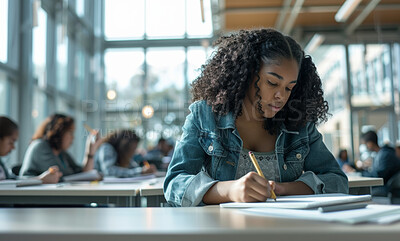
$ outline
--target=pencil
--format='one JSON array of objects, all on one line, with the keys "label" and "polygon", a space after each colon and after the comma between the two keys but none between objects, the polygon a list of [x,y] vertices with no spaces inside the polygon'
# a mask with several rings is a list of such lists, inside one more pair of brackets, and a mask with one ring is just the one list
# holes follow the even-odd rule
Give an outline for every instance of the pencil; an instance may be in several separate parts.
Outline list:
[{"label": "pencil", "polygon": [[93,133],[94,131],[90,126],[84,123],[85,124],[83,124],[85,128],[89,133]]},{"label": "pencil", "polygon": [[56,172],[56,169],[55,169],[51,167],[47,170],[50,171],[48,172],[52,174]]},{"label": "pencil", "polygon": [[[252,162],[256,169],[258,174],[265,179],[265,177],[256,159],[254,155],[251,151],[249,151],[249,155]],[[275,200],[276,202],[276,196],[273,190],[271,188],[271,198]]]},{"label": "pencil", "polygon": [[144,166],[147,166],[145,167],[150,168],[150,165],[148,161],[143,161]]}]

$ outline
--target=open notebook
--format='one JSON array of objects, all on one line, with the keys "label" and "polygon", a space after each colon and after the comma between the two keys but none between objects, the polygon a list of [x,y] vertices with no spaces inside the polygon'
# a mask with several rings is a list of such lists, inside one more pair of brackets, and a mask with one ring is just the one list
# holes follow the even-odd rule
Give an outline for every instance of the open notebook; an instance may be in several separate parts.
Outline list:
[{"label": "open notebook", "polygon": [[146,175],[141,175],[134,177],[123,178],[113,177],[104,177],[103,182],[104,183],[129,183],[140,182],[144,180],[148,180],[151,179],[156,178],[156,175],[152,174],[144,174]]},{"label": "open notebook", "polygon": [[43,182],[39,179],[30,178],[28,179],[10,180],[1,180],[0,183],[0,188],[11,188],[27,186],[37,185],[41,185],[42,183]]},{"label": "open notebook", "polygon": [[78,173],[62,177],[64,182],[84,181],[98,181],[102,180],[103,176],[95,169],[92,169],[92,170],[85,172]]},{"label": "open notebook", "polygon": [[274,208],[297,209],[309,209],[321,207],[326,206],[334,205],[367,201],[371,201],[371,195],[358,195],[336,194],[322,194],[318,195],[304,195],[282,196],[278,196],[276,201],[269,199],[265,202],[247,203],[237,203],[233,202],[220,204],[220,207],[227,208]]}]

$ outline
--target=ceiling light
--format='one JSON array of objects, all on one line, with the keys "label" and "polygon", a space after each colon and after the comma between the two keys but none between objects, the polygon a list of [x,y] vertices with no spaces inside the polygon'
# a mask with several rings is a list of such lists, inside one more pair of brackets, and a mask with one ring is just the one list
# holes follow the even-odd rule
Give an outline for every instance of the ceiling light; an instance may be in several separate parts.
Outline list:
[{"label": "ceiling light", "polygon": [[311,53],[317,49],[324,41],[325,40],[325,36],[321,34],[314,34],[314,35],[309,42],[305,48],[305,52],[310,53]]},{"label": "ceiling light", "polygon": [[354,11],[361,1],[362,0],[346,0],[339,10],[338,11],[335,16],[335,20],[338,22],[345,22],[348,18]]}]

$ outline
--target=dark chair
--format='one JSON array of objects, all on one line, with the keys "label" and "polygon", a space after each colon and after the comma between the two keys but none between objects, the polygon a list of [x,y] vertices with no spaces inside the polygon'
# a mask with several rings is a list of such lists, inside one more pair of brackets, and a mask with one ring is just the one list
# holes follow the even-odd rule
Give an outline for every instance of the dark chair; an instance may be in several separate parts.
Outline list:
[{"label": "dark chair", "polygon": [[19,174],[20,170],[22,166],[23,165],[17,165],[13,167],[12,166],[12,170],[11,168],[13,175],[14,173],[17,177]]},{"label": "dark chair", "polygon": [[398,172],[388,180],[387,185],[389,194],[391,201],[392,204],[400,204],[400,171]]}]

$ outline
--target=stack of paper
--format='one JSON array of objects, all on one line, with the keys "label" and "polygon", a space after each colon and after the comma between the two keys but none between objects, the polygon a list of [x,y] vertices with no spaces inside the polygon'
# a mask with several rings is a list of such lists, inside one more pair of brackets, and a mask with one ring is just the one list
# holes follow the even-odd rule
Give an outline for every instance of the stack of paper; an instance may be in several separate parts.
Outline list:
[{"label": "stack of paper", "polygon": [[239,211],[249,214],[259,215],[271,217],[286,218],[296,219],[311,220],[326,221],[339,222],[353,224],[367,222],[372,222],[382,224],[391,223],[400,220],[400,205],[379,205],[369,204],[366,208],[333,212],[324,213],[314,209],[309,210],[301,209],[292,209],[270,208],[255,208],[243,209]]},{"label": "stack of paper", "polygon": [[240,212],[247,214],[258,215],[270,217],[285,218],[309,220],[340,222],[352,224],[367,222],[372,222],[382,224],[386,224],[400,220],[400,205],[379,205],[369,204],[366,208],[329,212],[321,212],[316,208],[327,206],[338,205],[348,203],[354,203],[372,200],[370,195],[357,195],[335,194],[324,194],[322,195],[307,195],[285,196],[278,197],[276,202],[273,200],[269,200],[265,202],[253,203],[225,203],[220,205],[221,207],[228,208],[238,208]]},{"label": "stack of paper", "polygon": [[104,183],[129,183],[140,182],[144,180],[148,180],[151,179],[156,178],[156,175],[152,174],[147,174],[149,175],[142,175],[134,177],[125,178],[111,177],[104,177],[103,182]]},{"label": "stack of paper", "polygon": [[226,208],[259,208],[263,207],[268,208],[274,208],[297,209],[305,209],[316,208],[324,206],[334,205],[366,201],[371,201],[371,195],[358,195],[336,194],[323,194],[319,195],[303,195],[285,196],[281,196],[277,197],[276,201],[269,199],[265,202],[249,203],[224,203],[219,206]]},{"label": "stack of paper", "polygon": [[38,179],[28,178],[30,179],[9,180],[4,180],[0,181],[0,188],[11,188],[27,186],[38,185],[42,184],[42,181]]},{"label": "stack of paper", "polygon": [[102,176],[97,170],[93,169],[92,170],[85,172],[78,173],[62,177],[65,182],[82,181],[97,181],[102,180],[103,177]]}]

